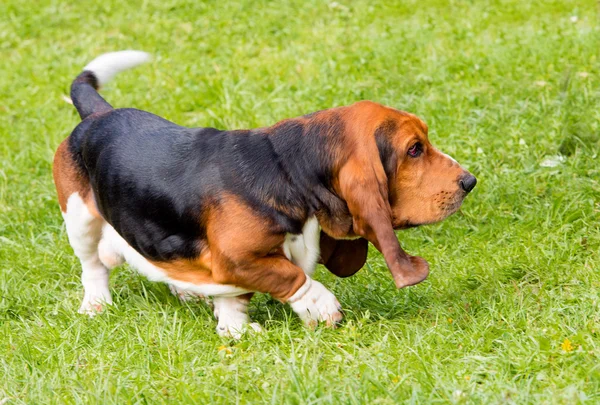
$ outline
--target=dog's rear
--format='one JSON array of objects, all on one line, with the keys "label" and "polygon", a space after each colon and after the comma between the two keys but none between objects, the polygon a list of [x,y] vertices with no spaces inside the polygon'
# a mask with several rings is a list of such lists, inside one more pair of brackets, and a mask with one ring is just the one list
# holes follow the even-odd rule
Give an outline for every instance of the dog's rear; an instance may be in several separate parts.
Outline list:
[{"label": "dog's rear", "polygon": [[86,173],[81,168],[81,159],[77,150],[70,146],[70,140],[85,132],[96,117],[114,110],[112,106],[102,98],[98,92],[99,87],[109,82],[117,73],[134,67],[150,60],[150,55],[144,52],[128,50],[118,52],[107,53],[95,59],[84,68],[82,73],[75,78],[71,87],[71,98],[82,120],[70,136],[61,143],[55,155],[53,170],[53,175],[57,189],[60,206],[64,216],[67,209],[67,201],[72,194],[78,193],[95,212],[95,205],[90,200],[90,188]]},{"label": "dog's rear", "polygon": [[150,117],[163,123],[167,121],[142,111],[130,109],[115,109],[98,94],[98,88],[108,82],[119,72],[136,66],[150,60],[149,54],[138,51],[122,51],[102,55],[86,66],[83,72],[72,82],[71,97],[82,120],[69,137],[60,144],[54,158],[53,172],[59,203],[64,220],[69,241],[82,266],[82,283],[84,287],[84,296],[79,312],[92,316],[101,311],[105,304],[113,304],[109,286],[109,270],[125,261],[152,280],[166,282],[174,295],[182,299],[193,297],[215,296],[213,303],[215,315],[218,319],[217,332],[221,335],[239,338],[246,328],[257,331],[262,330],[259,324],[249,322],[247,307],[251,296],[243,289],[234,286],[209,284],[197,286],[198,291],[188,288],[190,283],[169,279],[163,271],[152,264],[130,246],[100,214],[91,186],[87,168],[83,161],[82,152],[86,141],[98,126],[104,128],[98,133],[106,135],[106,121],[119,124],[122,115],[133,114],[144,122]]},{"label": "dog's rear", "polygon": [[114,108],[98,94],[97,89],[112,79],[118,72],[131,68],[148,61],[151,56],[141,51],[122,51],[102,55],[86,66],[83,71],[73,82],[71,88],[71,97],[82,121],[68,138],[63,141],[58,148],[54,159],[53,172],[60,208],[66,224],[66,228],[70,243],[82,265],[82,282],[86,291],[80,311],[90,313],[98,308],[103,302],[112,303],[108,285],[108,270],[100,260],[98,252],[98,246],[101,238],[103,221],[97,209],[91,189],[87,172],[83,168],[79,151],[72,147],[71,140],[83,135],[96,118],[111,112]]}]

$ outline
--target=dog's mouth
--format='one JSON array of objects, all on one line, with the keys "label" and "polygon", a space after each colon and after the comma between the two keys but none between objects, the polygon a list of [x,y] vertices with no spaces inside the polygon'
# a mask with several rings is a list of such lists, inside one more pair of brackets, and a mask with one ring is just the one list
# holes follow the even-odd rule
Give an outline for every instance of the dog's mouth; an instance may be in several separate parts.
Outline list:
[{"label": "dog's mouth", "polygon": [[467,193],[457,192],[452,198],[445,200],[441,201],[439,205],[439,209],[441,213],[440,221],[444,219],[457,212],[461,207],[465,197],[466,197]]},{"label": "dog's mouth", "polygon": [[[422,218],[398,218],[394,218],[393,225],[394,230],[401,230],[418,227],[419,226],[441,222],[459,210],[467,194],[459,191],[446,197],[434,202],[428,211],[432,214],[426,215]],[[443,195],[445,193],[439,193]]]}]

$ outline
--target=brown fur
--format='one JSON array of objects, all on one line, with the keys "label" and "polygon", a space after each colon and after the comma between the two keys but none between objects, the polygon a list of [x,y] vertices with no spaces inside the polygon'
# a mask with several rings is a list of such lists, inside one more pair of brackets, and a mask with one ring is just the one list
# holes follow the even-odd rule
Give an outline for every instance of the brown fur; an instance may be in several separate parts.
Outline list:
[{"label": "brown fur", "polygon": [[96,217],[100,217],[91,192],[89,182],[87,175],[79,170],[68,149],[68,140],[64,140],[59,146],[55,154],[53,165],[53,175],[58,197],[59,205],[62,212],[66,214],[67,208],[67,202],[69,197],[74,193],[78,193],[91,213]]},{"label": "brown fur", "polygon": [[268,292],[275,298],[284,301],[296,291],[307,279],[302,269],[293,264],[284,256],[281,248],[285,236],[273,234],[263,220],[235,195],[228,195],[220,204],[209,209],[206,221],[208,244],[196,260],[178,260],[170,262],[151,262],[156,266],[166,271],[169,277],[176,280],[200,284],[208,283],[234,285],[251,291]]},{"label": "brown fur", "polygon": [[215,281],[222,284],[232,284],[249,290],[269,293],[275,298],[284,301],[292,295],[306,281],[306,277],[302,269],[292,263],[284,256],[279,253],[278,248],[284,243],[284,236],[272,233],[267,223],[234,195],[230,195],[212,214],[207,224],[208,239],[212,256],[212,270]]}]

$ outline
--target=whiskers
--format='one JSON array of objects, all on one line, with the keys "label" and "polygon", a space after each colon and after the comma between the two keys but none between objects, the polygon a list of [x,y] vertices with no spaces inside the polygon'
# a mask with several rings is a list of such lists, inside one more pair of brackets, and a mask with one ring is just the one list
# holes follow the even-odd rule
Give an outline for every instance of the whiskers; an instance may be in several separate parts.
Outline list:
[{"label": "whiskers", "polygon": [[444,218],[456,212],[461,206],[465,195],[460,195],[460,193],[452,193],[444,191],[437,194],[435,200],[438,204],[438,207]]}]

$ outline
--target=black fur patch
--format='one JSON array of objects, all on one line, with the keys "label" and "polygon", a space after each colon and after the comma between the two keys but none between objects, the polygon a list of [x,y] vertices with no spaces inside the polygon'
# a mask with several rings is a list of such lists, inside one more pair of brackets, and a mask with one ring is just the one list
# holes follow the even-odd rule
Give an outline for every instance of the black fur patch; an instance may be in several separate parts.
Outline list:
[{"label": "black fur patch", "polygon": [[386,120],[380,125],[378,127],[375,132],[375,138],[379,153],[380,158],[386,174],[389,180],[393,176],[396,170],[397,160],[397,156],[390,139],[397,130],[398,129],[396,121],[390,120]]},{"label": "black fur patch", "polygon": [[102,98],[97,91],[98,87],[98,78],[90,71],[84,71],[72,82],[70,96],[82,120],[95,113],[103,113],[112,110],[112,106]]},{"label": "black fur patch", "polygon": [[98,90],[99,86],[98,80],[94,73],[90,71],[84,71],[74,79],[73,83],[85,83],[90,85],[96,90]]}]

